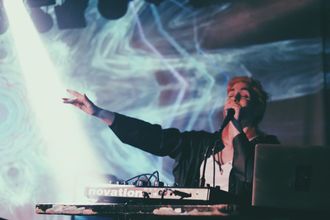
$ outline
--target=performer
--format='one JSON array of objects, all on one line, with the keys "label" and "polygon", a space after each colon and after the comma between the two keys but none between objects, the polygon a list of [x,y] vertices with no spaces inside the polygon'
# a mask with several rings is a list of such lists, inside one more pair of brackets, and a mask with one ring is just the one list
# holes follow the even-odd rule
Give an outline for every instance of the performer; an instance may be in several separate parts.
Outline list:
[{"label": "performer", "polygon": [[[200,180],[204,175],[204,170],[205,158],[207,158],[205,173],[205,184],[220,186],[221,190],[228,191],[237,196],[239,203],[244,204],[249,204],[251,200],[252,190],[252,182],[254,158],[254,148],[256,144],[263,143],[275,144],[280,142],[275,136],[266,134],[260,130],[258,126],[264,115],[268,99],[268,95],[264,90],[260,82],[252,78],[244,76],[231,78],[227,86],[227,98],[224,104],[223,112],[225,120],[223,129],[212,133],[204,131],[189,131],[181,132],[175,128],[163,128],[159,125],[150,123],[101,108],[94,104],[87,96],[72,90],[67,91],[75,98],[63,98],[63,102],[74,105],[90,115],[92,115],[104,121],[112,130],[121,141],[145,151],[160,156],[169,156],[175,160],[173,171],[176,186],[185,187],[195,187],[204,186],[204,179]],[[216,165],[214,173],[214,161]]]}]

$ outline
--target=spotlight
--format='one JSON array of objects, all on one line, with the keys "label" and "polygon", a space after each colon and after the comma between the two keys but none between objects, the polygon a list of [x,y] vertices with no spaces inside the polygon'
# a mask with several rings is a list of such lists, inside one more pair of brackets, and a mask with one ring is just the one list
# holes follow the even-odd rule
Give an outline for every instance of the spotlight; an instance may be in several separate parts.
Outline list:
[{"label": "spotlight", "polygon": [[32,8],[37,7],[47,6],[54,5],[56,2],[56,0],[26,0],[27,5]]},{"label": "spotlight", "polygon": [[5,10],[3,6],[3,4],[2,0],[0,0],[0,34],[4,34],[7,30],[9,25],[7,17]]},{"label": "spotlight", "polygon": [[43,9],[37,8],[30,8],[30,15],[37,30],[41,33],[47,32],[48,31],[52,28],[53,24],[53,20],[51,16],[47,13],[42,10]]},{"label": "spotlight", "polygon": [[86,27],[86,21],[84,13],[88,5],[88,0],[66,0],[63,4],[59,6],[55,6],[55,12],[58,25],[59,28],[61,29],[82,28]]},{"label": "spotlight", "polygon": [[129,0],[99,0],[98,3],[98,8],[99,12],[104,18],[112,20],[121,18],[123,16],[126,14],[128,8],[128,4]]}]

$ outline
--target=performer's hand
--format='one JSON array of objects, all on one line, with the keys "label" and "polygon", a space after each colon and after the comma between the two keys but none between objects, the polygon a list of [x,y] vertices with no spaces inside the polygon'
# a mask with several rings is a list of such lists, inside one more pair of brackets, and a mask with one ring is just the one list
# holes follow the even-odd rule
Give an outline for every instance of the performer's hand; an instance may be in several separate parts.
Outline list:
[{"label": "performer's hand", "polygon": [[62,98],[64,103],[71,104],[79,108],[86,113],[90,115],[97,115],[100,110],[85,94],[82,94],[76,91],[67,89],[67,92],[71,95],[75,97],[73,98]]},{"label": "performer's hand", "polygon": [[[232,140],[233,140],[235,136],[237,136],[240,132],[234,125],[232,121],[230,121],[226,127],[224,129],[222,135],[222,139],[226,147],[227,146],[232,146]],[[223,110],[224,116],[225,118],[228,110],[228,109],[232,109],[235,111],[234,118],[237,120],[239,120],[241,110],[242,106],[237,102],[236,102],[232,99],[227,99],[224,106],[224,112]]]},{"label": "performer's hand", "polygon": [[239,120],[240,113],[242,106],[238,103],[231,99],[227,99],[227,100],[224,106],[224,117],[226,116],[228,109],[233,109],[235,112],[234,118],[238,120]]},{"label": "performer's hand", "polygon": [[67,89],[68,93],[75,97],[73,98],[63,98],[63,102],[69,104],[71,104],[79,108],[86,113],[90,115],[96,116],[98,118],[104,121],[107,125],[111,126],[114,120],[115,116],[113,112],[103,109],[97,106],[84,94],[82,94],[76,91]]}]

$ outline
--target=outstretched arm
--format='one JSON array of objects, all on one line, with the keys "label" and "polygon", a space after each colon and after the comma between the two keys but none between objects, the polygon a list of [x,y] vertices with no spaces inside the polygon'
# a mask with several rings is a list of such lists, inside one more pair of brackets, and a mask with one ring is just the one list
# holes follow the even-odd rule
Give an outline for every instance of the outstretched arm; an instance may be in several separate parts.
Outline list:
[{"label": "outstretched arm", "polygon": [[113,112],[103,109],[97,106],[84,94],[82,94],[76,91],[67,89],[68,93],[74,97],[75,98],[63,98],[63,102],[69,104],[71,104],[76,107],[80,109],[86,113],[90,115],[92,115],[100,119],[106,123],[107,125],[111,126],[114,120],[115,116]]}]

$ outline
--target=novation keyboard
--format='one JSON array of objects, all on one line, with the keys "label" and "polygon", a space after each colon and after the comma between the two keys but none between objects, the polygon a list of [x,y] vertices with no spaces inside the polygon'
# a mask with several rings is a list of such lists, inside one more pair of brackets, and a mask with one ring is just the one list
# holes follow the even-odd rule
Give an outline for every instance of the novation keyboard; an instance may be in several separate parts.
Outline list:
[{"label": "novation keyboard", "polygon": [[100,184],[102,185],[90,186],[85,188],[85,195],[88,199],[95,200],[101,203],[128,203],[159,204],[214,204],[227,203],[234,202],[233,196],[228,193],[217,188],[207,187],[209,188],[189,188],[167,187],[138,187],[134,185]]}]

